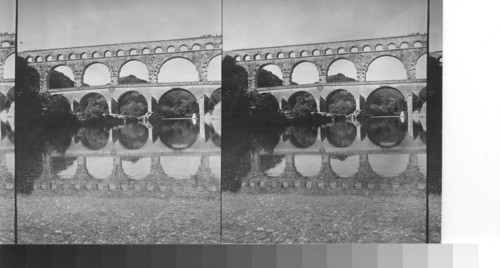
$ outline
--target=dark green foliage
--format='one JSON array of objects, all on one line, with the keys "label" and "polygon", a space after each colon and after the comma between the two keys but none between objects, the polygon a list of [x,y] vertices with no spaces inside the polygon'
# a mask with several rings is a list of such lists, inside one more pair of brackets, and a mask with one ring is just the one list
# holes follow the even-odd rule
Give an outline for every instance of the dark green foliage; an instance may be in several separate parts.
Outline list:
[{"label": "dark green foliage", "polygon": [[234,59],[227,55],[222,62],[222,107],[223,119],[231,120],[233,117],[248,116],[250,109],[250,102],[246,93],[248,86],[248,75],[243,67],[237,65]]},{"label": "dark green foliage", "polygon": [[220,88],[213,92],[208,101],[208,103],[205,103],[205,107],[206,111],[213,111],[214,107],[221,101],[221,90]]},{"label": "dark green foliage", "polygon": [[353,95],[348,92],[344,90],[342,90],[334,93],[328,98],[328,102],[331,103],[328,107],[328,111],[329,113],[338,114],[350,114],[354,112],[356,108],[356,104]]},{"label": "dark green foliage", "polygon": [[49,88],[51,89],[66,88],[74,87],[74,83],[71,79],[61,72],[55,70],[51,70],[49,73]]},{"label": "dark green foliage", "polygon": [[327,81],[329,83],[335,82],[339,83],[340,82],[352,82],[357,80],[349,77],[348,77],[341,73],[338,73],[332,76],[327,76],[326,82]]},{"label": "dark green foliage", "polygon": [[399,115],[401,111],[406,111],[407,108],[405,99],[403,95],[398,91],[394,89],[390,88],[382,88],[373,93],[368,97],[367,104],[369,114],[378,116]]},{"label": "dark green foliage", "polygon": [[137,84],[148,83],[148,82],[142,79],[138,78],[132,74],[125,77],[120,77],[118,80],[118,84]]},{"label": "dark green foliage", "polygon": [[199,108],[197,102],[195,98],[192,94],[187,91],[180,89],[175,89],[165,94],[161,99],[160,97],[157,110],[162,117],[169,118],[176,118],[191,117],[193,114],[198,113]]},{"label": "dark green foliage", "polygon": [[299,92],[292,96],[289,104],[291,108],[292,115],[296,118],[303,118],[308,117],[312,114],[310,113],[317,111],[316,107],[316,103],[314,98],[312,95],[305,92]]},{"label": "dark green foliage", "polygon": [[267,93],[260,94],[256,91],[253,91],[249,93],[249,97],[252,109],[252,112],[256,113],[260,113],[264,114],[269,113],[275,113],[279,112],[279,105],[276,99],[271,94]]},{"label": "dark green foliage", "polygon": [[140,116],[144,115],[147,111],[147,102],[144,96],[137,92],[131,92],[123,96],[119,102],[120,106],[119,108],[119,112],[121,115],[134,116]]},{"label": "dark green foliage", "polygon": [[82,115],[85,120],[92,121],[98,121],[103,119],[105,114],[109,113],[108,105],[106,100],[102,95],[98,94],[93,94],[87,98],[82,100],[81,106],[83,110]]},{"label": "dark green foliage", "polygon": [[265,69],[262,68],[258,70],[257,77],[257,87],[272,87],[281,86],[283,85],[283,81],[278,77],[271,72]]}]

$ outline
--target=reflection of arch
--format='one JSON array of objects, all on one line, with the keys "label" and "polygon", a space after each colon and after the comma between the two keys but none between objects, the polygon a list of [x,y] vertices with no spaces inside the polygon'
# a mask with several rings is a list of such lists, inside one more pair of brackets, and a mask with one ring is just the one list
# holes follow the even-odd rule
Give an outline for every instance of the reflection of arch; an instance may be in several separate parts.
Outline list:
[{"label": "reflection of arch", "polygon": [[415,70],[416,79],[426,79],[427,77],[427,53],[425,53],[419,57],[416,63]]},{"label": "reflection of arch", "polygon": [[299,97],[303,100],[310,102],[313,107],[314,111],[318,111],[317,106],[314,97],[311,93],[303,91],[298,91],[294,93],[288,98],[288,107],[290,110],[294,110],[293,109],[299,98]]},{"label": "reflection of arch", "polygon": [[366,77],[366,81],[394,80],[407,80],[407,73],[404,64],[397,58],[393,56],[385,55],[376,58],[372,60],[369,64],[367,68]]},{"label": "reflection of arch", "polygon": [[168,147],[177,150],[181,150],[186,149],[190,147],[196,142],[198,135],[199,129],[199,125],[194,125],[191,120],[166,120],[168,121],[163,121],[161,125],[158,130],[158,134],[161,141],[164,144]]},{"label": "reflection of arch", "polygon": [[291,144],[295,146],[297,148],[307,148],[311,146],[316,142],[317,134],[317,129],[313,127],[292,127],[290,138],[290,140]]},{"label": "reflection of arch", "polygon": [[151,168],[151,161],[152,163],[151,157],[144,157],[140,158],[136,157],[124,157],[120,160],[122,160],[122,167],[125,174],[132,179],[133,179],[137,180],[142,179],[149,175]]},{"label": "reflection of arch", "polygon": [[321,155],[295,155],[294,158],[295,167],[298,173],[299,173],[303,176],[308,177],[312,177],[318,175],[321,169],[322,162]]},{"label": "reflection of arch", "polygon": [[118,113],[123,115],[138,116],[142,116],[147,112],[148,108],[148,104],[146,98],[140,93],[136,91],[127,91],[120,96],[117,101]]},{"label": "reflection of arch", "polygon": [[104,85],[110,84],[111,82],[111,76],[110,72],[109,67],[101,63],[99,63],[95,62],[90,64],[85,67],[83,74],[83,82],[91,86]]},{"label": "reflection of arch", "polygon": [[174,179],[182,180],[183,179],[187,179],[191,178],[196,175],[197,172],[201,163],[201,156],[160,156],[160,163],[164,172],[164,173],[168,175]]},{"label": "reflection of arch", "polygon": [[[142,62],[138,60],[131,60],[126,62],[120,67],[119,72],[119,78],[122,78],[130,75],[134,75],[134,76],[147,82],[149,78],[149,73],[145,64]],[[118,82],[121,83],[120,79]]]},{"label": "reflection of arch", "polygon": [[348,147],[353,143],[356,138],[357,131],[356,126],[351,123],[347,122],[336,122],[328,125],[327,130],[326,128],[327,134],[327,139],[333,146],[342,148],[343,147]]},{"label": "reflection of arch", "polygon": [[334,114],[350,114],[355,111],[356,107],[356,103],[355,99],[353,95],[347,91],[343,89],[339,89],[331,92],[327,97],[325,101],[326,105],[327,111]]},{"label": "reflection of arch", "polygon": [[330,158],[330,165],[333,171],[339,176],[343,178],[348,178],[354,176],[357,172],[359,168],[359,155],[352,155],[354,156],[342,157],[338,156],[335,158]]},{"label": "reflection of arch", "polygon": [[14,54],[10,54],[5,60],[3,66],[4,73],[3,74],[3,78],[6,79],[14,79],[15,77],[15,58]]},{"label": "reflection of arch", "polygon": [[149,130],[146,126],[138,124],[129,124],[121,127],[117,130],[118,139],[121,145],[125,148],[130,150],[134,150],[142,148],[146,144],[148,137]]},{"label": "reflection of arch", "polygon": [[[70,66],[64,65],[57,65],[50,69],[47,79],[47,83],[48,89],[66,88],[70,87],[74,87],[74,75],[73,71]],[[61,76],[61,75],[57,73],[61,73],[65,76]]]},{"label": "reflection of arch", "polygon": [[399,175],[405,172],[407,166],[409,161],[409,154],[373,154],[368,156],[368,161],[373,171],[377,174],[384,177],[394,177]]},{"label": "reflection of arch", "polygon": [[299,84],[311,84],[315,83],[319,81],[319,73],[317,67],[314,63],[306,61],[302,61],[293,66],[292,70],[291,71],[291,80],[296,83]]},{"label": "reflection of arch", "polygon": [[76,174],[77,168],[77,164],[76,157],[56,157],[58,158],[53,158],[53,163],[58,162],[65,162],[60,164],[62,164],[63,165],[63,169],[56,173],[59,178],[66,179],[73,179]]},{"label": "reflection of arch", "polygon": [[217,55],[211,59],[208,65],[207,72],[207,80],[210,81],[221,81],[221,69],[222,57],[221,55]]},{"label": "reflection of arch", "polygon": [[112,174],[113,170],[113,157],[87,157],[85,163],[86,161],[86,164],[87,170],[92,177],[99,179],[103,179],[107,178]]},{"label": "reflection of arch", "polygon": [[175,57],[171,58],[164,62],[160,68],[158,75],[158,82],[190,82],[190,81],[194,82],[199,81],[199,76],[195,66],[191,61],[185,58],[181,57]]},{"label": "reflection of arch", "polygon": [[109,138],[109,131],[103,128],[84,128],[79,130],[79,135],[81,139],[81,142],[84,147],[90,150],[99,150],[103,148],[107,145]]},{"label": "reflection of arch", "polygon": [[407,125],[398,118],[371,118],[368,123],[367,127],[367,131],[368,137],[373,143],[379,146],[384,148],[388,148],[396,146],[400,144],[404,140],[406,133]]}]

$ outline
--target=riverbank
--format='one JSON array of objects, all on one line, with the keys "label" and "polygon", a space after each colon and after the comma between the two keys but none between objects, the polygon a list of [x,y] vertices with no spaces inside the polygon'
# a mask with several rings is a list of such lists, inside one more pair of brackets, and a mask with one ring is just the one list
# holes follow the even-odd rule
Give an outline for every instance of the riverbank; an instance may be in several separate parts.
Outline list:
[{"label": "riverbank", "polygon": [[14,196],[13,192],[9,193],[0,192],[0,244],[14,244]]}]

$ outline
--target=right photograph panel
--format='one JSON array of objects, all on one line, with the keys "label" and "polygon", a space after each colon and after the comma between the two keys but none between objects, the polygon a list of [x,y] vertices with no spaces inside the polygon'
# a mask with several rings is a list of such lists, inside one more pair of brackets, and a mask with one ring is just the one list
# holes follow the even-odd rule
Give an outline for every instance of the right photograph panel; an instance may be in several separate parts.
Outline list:
[{"label": "right photograph panel", "polygon": [[428,6],[426,0],[328,1],[313,1],[293,0],[284,2],[259,0],[255,1],[225,1],[223,11],[224,58],[222,65],[222,106],[224,137],[222,141],[222,243],[424,243],[428,241],[427,150],[427,112]]}]

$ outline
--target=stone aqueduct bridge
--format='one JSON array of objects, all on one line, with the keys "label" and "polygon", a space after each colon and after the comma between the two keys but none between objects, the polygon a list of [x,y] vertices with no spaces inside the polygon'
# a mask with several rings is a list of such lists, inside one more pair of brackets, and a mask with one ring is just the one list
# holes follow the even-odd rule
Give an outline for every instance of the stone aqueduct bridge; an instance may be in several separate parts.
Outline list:
[{"label": "stone aqueduct bridge", "polygon": [[15,82],[13,78],[5,78],[5,64],[8,58],[15,53],[15,38],[16,38],[15,34],[4,34],[0,36],[0,93],[6,96],[9,91],[14,88]]},{"label": "stone aqueduct bridge", "polygon": [[[376,90],[383,87],[389,87],[397,89],[406,97],[409,114],[413,112],[413,97],[426,87],[426,79],[416,79],[416,67],[418,59],[427,54],[427,35],[413,35],[371,39],[310,44],[235,50],[224,53],[238,60],[238,64],[246,69],[248,76],[248,89],[255,89],[263,93],[270,93],[276,98],[281,108],[282,102],[287,101],[294,93],[302,91],[310,93],[316,100],[316,104],[320,111],[325,110],[322,104],[333,91],[343,89],[352,94],[356,101],[357,109],[362,110],[365,102],[369,95]],[[366,75],[372,62],[383,56],[389,56],[400,60],[406,71],[407,79],[394,81],[366,81]],[[356,68],[357,82],[339,83],[326,83],[329,68],[334,62],[341,59],[350,60]],[[315,84],[290,86],[295,66],[304,62],[309,62],[315,64],[319,75],[319,82]],[[283,86],[277,87],[258,88],[258,70],[268,65],[275,65],[280,68],[283,78]]]},{"label": "stone aqueduct bridge", "polygon": [[[132,91],[137,91],[145,97],[148,103],[148,110],[153,111],[153,101],[157,102],[162,95],[171,90],[177,88],[186,90],[193,94],[200,106],[200,111],[204,111],[204,102],[200,100],[210,96],[213,92],[221,87],[220,81],[209,82],[207,76],[209,64],[213,58],[222,54],[221,48],[222,40],[220,36],[142,42],[89,46],[29,51],[19,52],[20,56],[26,58],[31,66],[37,70],[40,76],[40,88],[55,94],[61,94],[66,97],[74,110],[74,103],[80,103],[83,97],[91,93],[99,93],[105,97],[112,112],[113,112],[113,101],[117,102],[123,94]],[[166,83],[158,83],[158,76],[161,67],[165,62],[177,58],[186,59],[193,63],[198,73],[198,81],[192,82]],[[118,80],[121,69],[129,61],[138,61],[144,63],[148,71],[149,80],[147,84],[131,84],[119,85]],[[110,78],[110,84],[102,86],[83,86],[83,78],[87,68],[96,63],[101,63],[108,67]],[[60,66],[66,66],[70,68],[74,75],[75,88],[50,89],[49,80],[49,72]]]}]

